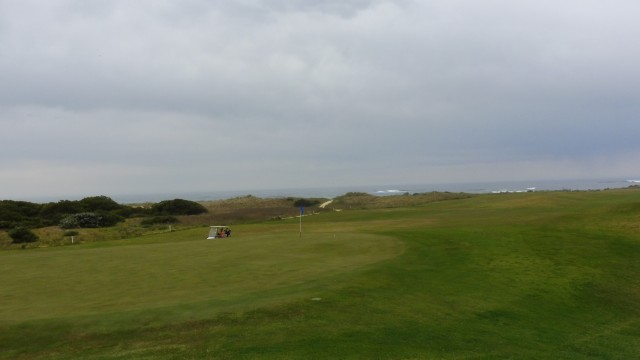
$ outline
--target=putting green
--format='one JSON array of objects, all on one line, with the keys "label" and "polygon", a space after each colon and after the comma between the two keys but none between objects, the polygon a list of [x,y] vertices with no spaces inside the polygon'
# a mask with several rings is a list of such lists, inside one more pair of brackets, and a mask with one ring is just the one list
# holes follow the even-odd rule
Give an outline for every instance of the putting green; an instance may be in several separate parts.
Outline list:
[{"label": "putting green", "polygon": [[[301,239],[298,234],[260,235],[212,240],[201,240],[201,229],[174,233],[175,241],[125,246],[73,247],[6,253],[1,255],[0,270],[5,275],[0,280],[1,296],[0,319],[10,322],[119,312],[144,309],[156,309],[185,304],[207,302],[211,311],[224,311],[239,305],[238,301],[253,307],[271,299],[305,296],[305,284],[343,274],[398,255],[404,250],[402,244],[394,238],[367,234],[307,234]],[[185,237],[192,237],[197,240],[185,241]]]}]

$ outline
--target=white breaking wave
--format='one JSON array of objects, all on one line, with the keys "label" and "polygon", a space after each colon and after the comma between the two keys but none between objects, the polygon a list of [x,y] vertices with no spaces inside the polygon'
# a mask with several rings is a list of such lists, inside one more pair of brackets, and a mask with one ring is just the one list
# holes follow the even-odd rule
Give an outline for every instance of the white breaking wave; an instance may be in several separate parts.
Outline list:
[{"label": "white breaking wave", "polygon": [[377,194],[396,194],[403,193],[407,193],[410,191],[402,190],[391,189],[389,190],[381,190],[374,192]]}]

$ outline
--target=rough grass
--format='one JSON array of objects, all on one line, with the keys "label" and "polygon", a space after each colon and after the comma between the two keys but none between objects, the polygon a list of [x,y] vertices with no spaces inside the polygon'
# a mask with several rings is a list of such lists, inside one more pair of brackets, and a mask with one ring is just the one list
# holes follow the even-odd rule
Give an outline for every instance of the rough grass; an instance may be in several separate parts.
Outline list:
[{"label": "rough grass", "polygon": [[[5,249],[21,249],[25,248],[29,249],[45,247],[53,247],[71,245],[75,245],[99,241],[104,241],[118,239],[127,239],[147,235],[155,234],[169,231],[169,225],[140,226],[141,218],[132,218],[108,228],[95,228],[73,229],[79,233],[73,239],[69,236],[65,236],[66,229],[62,229],[57,226],[52,226],[43,228],[33,229],[33,232],[40,238],[37,242],[25,244],[12,244],[10,237],[4,231],[0,232],[0,246]],[[185,228],[185,225],[174,225],[173,228]]]},{"label": "rough grass", "polygon": [[372,209],[417,206],[439,201],[450,200],[463,199],[472,197],[473,195],[465,193],[437,192],[421,193],[387,196],[377,196],[365,193],[349,193],[335,198],[330,205],[330,209]]},{"label": "rough grass", "polygon": [[[485,195],[450,201],[426,202],[416,206],[333,212],[303,218],[303,238],[299,237],[297,219],[241,225],[228,242],[201,241],[207,229],[201,228],[119,241],[106,241],[78,246],[0,253],[0,272],[10,275],[0,278],[2,310],[0,326],[0,358],[166,359],[198,358],[269,359],[330,358],[353,359],[638,359],[640,352],[640,190]],[[62,274],[71,273],[78,281],[62,281]],[[171,273],[175,265],[187,273]],[[70,309],[59,309],[68,302]]]},{"label": "rough grass", "polygon": [[[201,202],[207,208],[208,213],[196,216],[182,217],[180,219],[182,224],[187,225],[209,224],[212,225],[231,225],[239,223],[281,219],[298,215],[299,209],[294,204],[295,198],[260,198],[250,195],[229,199]],[[317,207],[311,210],[317,210]]]}]

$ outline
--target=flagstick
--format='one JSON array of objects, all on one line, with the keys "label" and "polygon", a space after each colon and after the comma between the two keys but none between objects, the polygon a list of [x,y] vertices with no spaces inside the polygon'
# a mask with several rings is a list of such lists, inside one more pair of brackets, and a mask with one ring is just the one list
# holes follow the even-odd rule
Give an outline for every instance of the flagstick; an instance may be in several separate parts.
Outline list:
[{"label": "flagstick", "polygon": [[304,211],[302,207],[300,209],[300,214],[299,219],[300,217],[299,224],[299,236],[301,239],[302,233],[302,218]]}]

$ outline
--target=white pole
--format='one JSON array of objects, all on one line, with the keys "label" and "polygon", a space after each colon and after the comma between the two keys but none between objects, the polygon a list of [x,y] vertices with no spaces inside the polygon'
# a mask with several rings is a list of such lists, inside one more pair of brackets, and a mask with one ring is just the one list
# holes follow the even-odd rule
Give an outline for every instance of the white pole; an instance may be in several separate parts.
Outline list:
[{"label": "white pole", "polygon": [[299,223],[300,231],[299,229],[300,233],[299,231],[299,237],[301,237],[302,233],[302,219],[303,213],[304,211],[302,207],[300,209],[300,214],[299,218],[300,218]]}]

